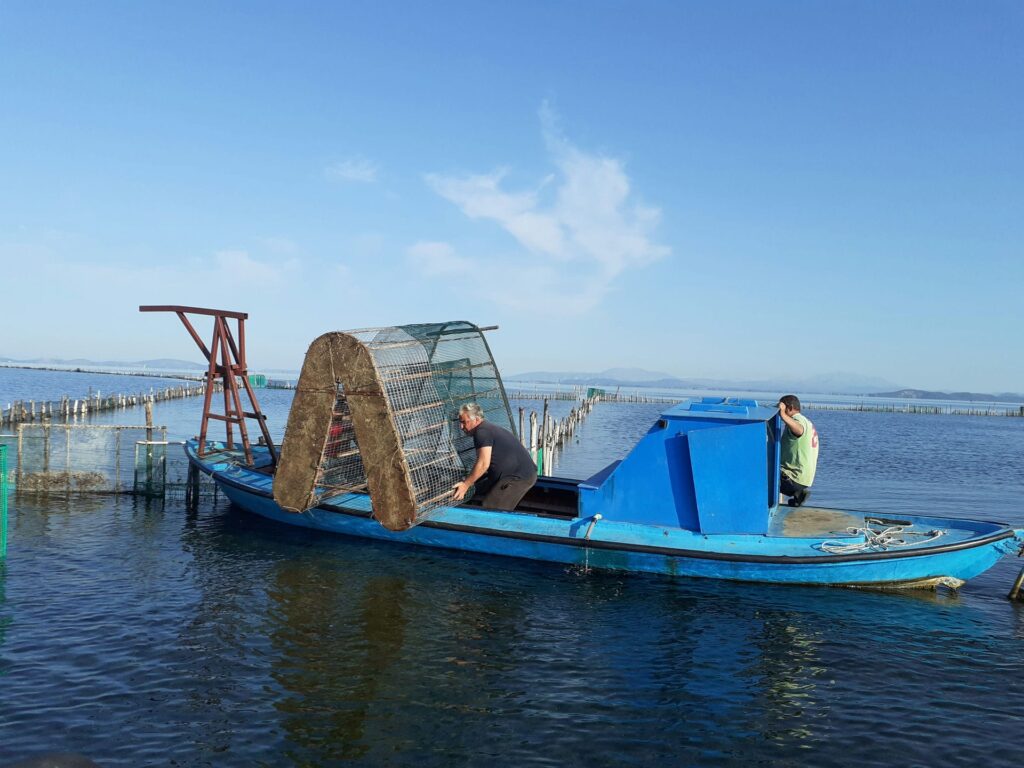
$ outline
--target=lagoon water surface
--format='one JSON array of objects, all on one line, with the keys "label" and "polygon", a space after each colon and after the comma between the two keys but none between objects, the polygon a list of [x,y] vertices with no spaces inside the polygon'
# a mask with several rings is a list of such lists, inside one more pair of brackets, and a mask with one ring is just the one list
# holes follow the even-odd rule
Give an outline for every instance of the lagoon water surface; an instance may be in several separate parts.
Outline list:
[{"label": "lagoon water surface", "polygon": [[[0,569],[0,764],[43,750],[81,752],[105,766],[530,765],[1010,765],[1019,756],[1018,720],[1024,701],[1024,607],[1004,598],[1022,562],[1009,558],[956,593],[875,593],[840,589],[764,586],[579,572],[562,566],[353,540],[280,526],[244,513],[211,494],[191,513],[180,499],[83,498],[68,502],[12,497],[9,556]],[[807,411],[822,435],[822,457],[813,501],[823,505],[981,517],[1024,524],[1024,419]],[[662,406],[599,404],[559,464],[558,474],[581,476],[622,455]],[[159,403],[155,418],[179,438],[195,432],[201,401]],[[279,436],[291,393],[260,392]],[[104,414],[117,423],[138,423],[138,413]]]}]

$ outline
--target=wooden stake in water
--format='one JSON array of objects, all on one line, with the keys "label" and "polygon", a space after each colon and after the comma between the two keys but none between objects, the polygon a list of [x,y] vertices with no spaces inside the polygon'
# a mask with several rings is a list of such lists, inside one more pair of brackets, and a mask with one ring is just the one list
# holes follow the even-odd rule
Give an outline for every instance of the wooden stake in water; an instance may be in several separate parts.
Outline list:
[{"label": "wooden stake in water", "polygon": [[8,485],[6,455],[7,445],[0,445],[0,559],[5,558],[7,549],[7,515],[8,501],[7,497]]},{"label": "wooden stake in water", "polygon": [[1024,568],[1022,568],[1015,581],[1008,596],[1008,599],[1015,600],[1020,598],[1021,588],[1024,583]]},{"label": "wooden stake in water", "polygon": [[529,448],[531,457],[540,470],[540,466],[538,460],[538,442],[537,415],[535,411],[532,411],[530,417],[530,446]]},{"label": "wooden stake in water", "polygon": [[153,469],[153,409],[152,402],[147,401],[145,405],[146,428],[146,489],[147,497],[152,495]]}]

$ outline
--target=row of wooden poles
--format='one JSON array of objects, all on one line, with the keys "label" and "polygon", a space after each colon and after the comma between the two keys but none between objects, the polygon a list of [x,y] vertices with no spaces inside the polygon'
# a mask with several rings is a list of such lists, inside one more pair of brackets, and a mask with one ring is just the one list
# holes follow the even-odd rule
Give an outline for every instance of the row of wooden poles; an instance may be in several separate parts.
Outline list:
[{"label": "row of wooden poles", "polygon": [[[602,390],[600,394],[588,395],[604,402],[629,403],[676,403],[683,399],[679,396],[647,395],[636,392],[622,393],[617,391],[610,393]],[[507,392],[509,399],[537,399],[571,401],[588,398],[583,393],[591,391],[587,388],[573,388],[575,390],[546,392],[535,390],[516,390]]]},{"label": "row of wooden poles", "polygon": [[[573,436],[576,430],[591,411],[601,396],[593,395],[581,400],[578,406],[572,409],[564,419],[554,419],[549,412],[549,398],[544,398],[542,413],[539,419],[536,411],[531,411],[527,422],[525,407],[519,407],[519,432],[523,445],[529,450],[531,457],[538,468],[538,474],[550,474],[554,469],[556,455]],[[530,431],[525,430],[528,422]]]},{"label": "row of wooden poles", "polygon": [[85,398],[75,399],[65,396],[58,401],[37,401],[29,400],[15,401],[0,412],[0,425],[8,426],[39,421],[66,420],[86,416],[91,413],[128,408],[144,404],[196,396],[205,394],[205,384],[194,384],[155,390],[149,393],[111,395],[104,397],[98,392]]},{"label": "row of wooden poles", "polygon": [[1009,417],[1024,417],[1024,406],[1011,405],[999,407],[960,407],[948,405],[894,404],[890,403],[872,404],[825,404],[803,403],[803,408],[807,410],[854,411],[885,413],[942,415],[992,416]]},{"label": "row of wooden poles", "polygon": [[[949,415],[1024,417],[1024,405],[1009,404],[1005,406],[989,405],[982,407],[901,403],[817,403],[804,401],[802,405],[805,410],[854,411],[862,412]],[[617,391],[613,393],[604,392],[598,397],[605,402],[650,404],[667,403],[678,403],[686,398],[682,396],[644,395],[636,392],[622,393]],[[510,399],[574,400],[580,397],[578,393],[572,391],[543,393],[536,391],[515,391],[509,393]],[[760,401],[762,405],[774,407],[774,402]]]}]

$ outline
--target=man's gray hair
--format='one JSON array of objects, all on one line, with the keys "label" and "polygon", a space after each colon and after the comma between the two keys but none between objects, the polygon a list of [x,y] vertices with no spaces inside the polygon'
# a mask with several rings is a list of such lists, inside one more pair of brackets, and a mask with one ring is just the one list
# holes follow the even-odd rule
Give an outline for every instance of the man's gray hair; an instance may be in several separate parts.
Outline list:
[{"label": "man's gray hair", "polygon": [[459,414],[465,414],[476,420],[484,420],[484,414],[482,408],[476,403],[468,403],[461,406],[459,410]]}]

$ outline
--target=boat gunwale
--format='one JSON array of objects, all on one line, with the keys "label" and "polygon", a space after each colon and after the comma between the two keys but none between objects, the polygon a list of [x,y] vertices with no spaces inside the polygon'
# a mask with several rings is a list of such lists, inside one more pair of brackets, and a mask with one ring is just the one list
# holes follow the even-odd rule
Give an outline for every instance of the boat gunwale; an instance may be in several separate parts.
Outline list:
[{"label": "boat gunwale", "polygon": [[[515,531],[430,520],[425,520],[417,526],[460,533],[576,547],[694,559],[786,565],[816,565],[923,557],[983,547],[1015,536],[1015,530],[1005,523],[972,520],[968,522],[1000,526],[1000,529],[980,537],[972,537],[954,542],[920,548],[843,554],[801,555],[765,555],[693,550],[591,539],[557,536],[546,534]],[[232,486],[247,493],[274,501],[272,493],[246,484],[232,477],[222,470],[215,470],[188,450],[188,458],[215,480]],[[321,510],[356,517],[370,519],[373,512],[353,509],[326,502],[307,511]],[[234,465],[240,469],[252,471],[242,465]],[[930,518],[957,521],[957,518]],[[578,521],[588,518],[574,518]]]}]

